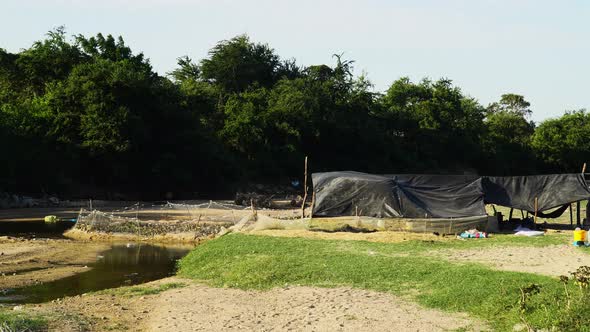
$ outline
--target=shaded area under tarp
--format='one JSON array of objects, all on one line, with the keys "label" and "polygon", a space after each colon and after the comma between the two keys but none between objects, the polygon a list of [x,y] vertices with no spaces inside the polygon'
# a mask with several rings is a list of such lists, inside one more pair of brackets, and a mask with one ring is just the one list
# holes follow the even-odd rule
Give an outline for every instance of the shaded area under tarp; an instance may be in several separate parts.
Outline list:
[{"label": "shaded area under tarp", "polygon": [[355,215],[382,218],[459,218],[469,216],[486,215],[484,203],[495,204],[535,212],[535,196],[538,201],[538,212],[590,198],[590,191],[582,174],[560,174],[529,176],[497,177],[462,175],[434,175],[396,174],[378,175],[346,171],[339,172],[313,173],[312,178],[315,197],[313,215],[323,217],[348,216]]},{"label": "shaded area under tarp", "polygon": [[[527,176],[497,177],[482,177],[482,184],[486,203],[510,207],[527,211],[543,211],[574,202],[590,198],[590,191],[582,173],[577,174],[558,174]],[[535,210],[535,197],[538,197],[538,206]]]}]

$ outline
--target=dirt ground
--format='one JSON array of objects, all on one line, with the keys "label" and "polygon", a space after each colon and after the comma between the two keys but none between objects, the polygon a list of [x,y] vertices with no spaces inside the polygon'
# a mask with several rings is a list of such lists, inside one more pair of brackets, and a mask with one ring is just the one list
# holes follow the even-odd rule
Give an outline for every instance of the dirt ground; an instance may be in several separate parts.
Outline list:
[{"label": "dirt ground", "polygon": [[0,289],[21,287],[43,282],[60,279],[86,270],[88,264],[95,261],[98,254],[110,247],[106,244],[75,241],[60,239],[27,239],[7,237],[0,237]]},{"label": "dirt ground", "polygon": [[181,282],[187,285],[182,288],[172,289],[156,295],[136,296],[91,295],[74,297],[38,306],[35,310],[56,314],[65,318],[52,323],[60,326],[60,330],[78,330],[81,323],[93,330],[173,331],[373,331],[445,331],[459,329],[475,331],[483,327],[464,315],[446,313],[421,307],[389,294],[346,288],[327,289],[323,288],[299,287],[282,288],[264,292],[214,288],[177,278],[168,278],[145,285],[147,286],[173,282]]},{"label": "dirt ground", "polygon": [[568,275],[582,265],[590,266],[590,255],[585,251],[589,251],[590,249],[586,248],[577,248],[571,245],[554,245],[545,247],[505,247],[483,248],[464,250],[457,250],[437,251],[434,255],[452,262],[479,262],[497,269],[512,271],[533,273],[554,276]]}]

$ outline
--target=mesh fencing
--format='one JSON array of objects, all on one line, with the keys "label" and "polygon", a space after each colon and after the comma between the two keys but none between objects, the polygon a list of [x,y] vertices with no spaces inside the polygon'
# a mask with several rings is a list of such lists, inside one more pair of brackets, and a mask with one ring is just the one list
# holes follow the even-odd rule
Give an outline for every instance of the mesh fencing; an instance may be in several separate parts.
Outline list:
[{"label": "mesh fencing", "polygon": [[121,208],[115,209],[92,210],[83,208],[80,210],[75,228],[87,232],[120,233],[132,234],[142,236],[150,236],[175,233],[194,233],[200,235],[208,235],[217,233],[224,228],[231,227],[251,212],[248,208],[224,202],[210,202],[173,203],[169,202],[162,204],[138,203]]}]

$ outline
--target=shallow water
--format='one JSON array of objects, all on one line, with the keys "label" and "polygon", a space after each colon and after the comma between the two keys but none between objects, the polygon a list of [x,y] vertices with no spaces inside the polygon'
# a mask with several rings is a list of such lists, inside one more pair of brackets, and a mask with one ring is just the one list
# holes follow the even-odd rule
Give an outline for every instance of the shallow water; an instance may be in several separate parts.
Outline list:
[{"label": "shallow water", "polygon": [[[192,246],[169,246],[127,243],[129,244],[113,244],[110,249],[100,254],[95,263],[88,265],[88,271],[57,280],[17,289],[0,289],[0,303],[38,303],[50,301],[61,297],[79,295],[89,292],[118,287],[139,284],[163,278],[174,274],[177,260],[181,258],[189,252]],[[42,221],[23,221],[21,222],[0,222],[0,236],[9,236],[25,238],[63,238],[63,233],[74,226],[74,221],[60,221],[56,223],[46,223]]]},{"label": "shallow water", "polygon": [[90,265],[88,271],[61,279],[18,289],[6,290],[0,297],[0,303],[38,303],[50,301],[61,297],[79,295],[89,292],[118,287],[139,284],[163,278],[174,274],[177,260],[187,254],[190,248],[186,247],[170,247],[142,244],[119,244],[112,247],[98,256],[96,263]]}]

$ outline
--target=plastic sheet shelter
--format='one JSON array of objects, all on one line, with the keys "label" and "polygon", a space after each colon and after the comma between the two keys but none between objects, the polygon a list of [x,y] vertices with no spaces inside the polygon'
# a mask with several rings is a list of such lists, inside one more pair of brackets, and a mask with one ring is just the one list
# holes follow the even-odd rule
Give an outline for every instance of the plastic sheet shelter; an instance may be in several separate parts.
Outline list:
[{"label": "plastic sheet shelter", "polygon": [[486,203],[499,205],[533,212],[535,209],[535,197],[538,201],[537,211],[543,211],[575,202],[588,199],[590,196],[590,191],[583,174],[578,173],[576,174],[559,174],[524,176],[500,177],[482,177],[482,184],[484,191]]},{"label": "plastic sheet shelter", "polygon": [[356,215],[383,218],[449,218],[486,215],[481,180],[477,177],[473,179],[461,176],[444,178],[436,175],[374,175],[348,171],[343,172],[313,173],[312,178],[315,195],[313,215],[327,217]]},{"label": "plastic sheet shelter", "polygon": [[485,204],[490,203],[530,211],[535,211],[535,197],[538,201],[537,211],[542,211],[589,198],[590,191],[582,174],[559,174],[528,176],[498,177],[453,175],[424,175],[402,174],[375,175],[349,171],[341,172],[313,173],[312,178],[315,197],[313,215],[321,217],[350,216],[354,215],[382,218],[456,218],[485,215]]}]

